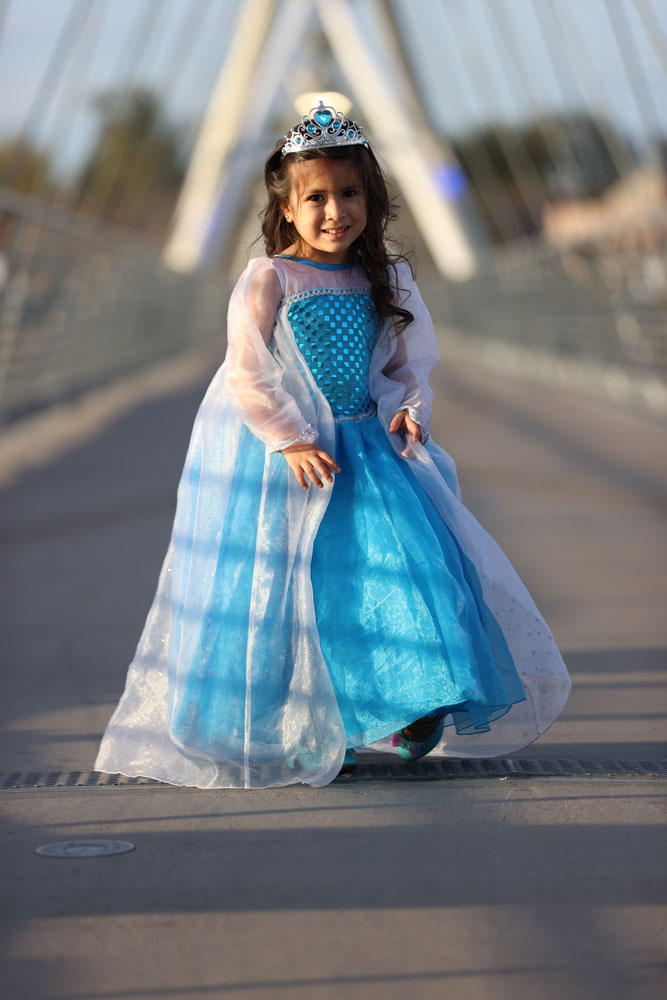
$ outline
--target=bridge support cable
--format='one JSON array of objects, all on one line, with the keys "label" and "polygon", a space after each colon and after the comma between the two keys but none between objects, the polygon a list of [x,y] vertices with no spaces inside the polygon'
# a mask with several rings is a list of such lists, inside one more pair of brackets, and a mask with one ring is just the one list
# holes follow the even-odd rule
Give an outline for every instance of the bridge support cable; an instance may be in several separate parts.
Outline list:
[{"label": "bridge support cable", "polygon": [[635,0],[634,8],[642,24],[648,42],[652,47],[658,61],[665,72],[667,72],[667,36],[661,25],[649,0]]},{"label": "bridge support cable", "polygon": [[626,9],[615,0],[606,0],[604,6],[628,84],[628,91],[632,96],[638,121],[642,123],[646,139],[649,141],[662,132],[661,116],[653,90],[647,78],[640,54],[637,50],[635,38]]},{"label": "bridge support cable", "polygon": [[475,254],[457,212],[446,199],[438,187],[434,172],[421,150],[421,140],[392,85],[393,64],[380,58],[380,53],[366,44],[354,6],[349,0],[319,0],[318,9],[323,29],[330,47],[349,84],[378,147],[382,150],[394,178],[440,273],[455,281],[464,281],[476,271]]},{"label": "bridge support cable", "polygon": [[[636,168],[635,154],[627,141],[613,128],[609,129],[607,120],[614,121],[615,117],[613,109],[609,102],[602,79],[597,71],[570,11],[566,13],[566,4],[556,4],[551,0],[545,0],[544,4],[537,4],[537,9],[541,14],[545,8],[549,10],[551,25],[555,27],[568,54],[569,64],[573,72],[567,76],[578,84],[576,89],[597,125],[610,157],[620,177],[626,176]],[[600,116],[600,109],[604,110],[604,116]]]},{"label": "bridge support cable", "polygon": [[170,232],[163,253],[163,262],[174,271],[189,272],[207,263],[214,238],[214,221],[215,207],[224,190],[224,174],[227,161],[239,140],[241,132],[252,127],[254,115],[247,115],[248,105],[247,97],[258,71],[276,6],[275,0],[247,0],[240,9],[223,64],[210,99],[174,215]]},{"label": "bridge support cable", "polygon": [[[450,25],[441,6],[437,5],[434,9],[439,13],[441,21],[441,35],[439,39],[439,56],[445,66],[459,68],[452,75],[451,82],[456,80],[457,92],[449,91],[451,100],[465,107],[467,118],[475,122],[480,135],[480,142],[472,145],[466,152],[465,167],[475,186],[477,196],[487,215],[487,221],[494,236],[503,242],[525,234],[524,218],[516,203],[506,177],[499,175],[493,160],[489,147],[487,134],[484,130],[485,122],[470,80],[470,73],[456,41],[452,36]],[[434,93],[438,93],[443,83],[434,68],[426,34],[423,30],[416,8],[397,6],[395,11],[404,32],[410,32],[412,48],[417,48],[416,60],[421,59],[422,75],[426,69],[429,78],[422,83],[422,90],[430,86]],[[447,134],[452,134],[453,130],[451,126],[444,129]],[[444,44],[449,51],[444,51]]]},{"label": "bridge support cable", "polygon": [[[498,48],[502,49],[505,57],[502,61],[508,88],[513,95],[515,112],[519,111],[514,82],[518,85],[519,92],[527,99],[534,122],[550,158],[552,168],[559,181],[561,192],[567,192],[571,179],[563,168],[563,153],[565,153],[572,173],[578,179],[580,191],[586,189],[584,168],[571,137],[557,115],[550,120],[549,127],[545,127],[541,119],[539,102],[521,45],[517,39],[512,19],[503,0],[492,2],[486,1],[487,22],[491,25],[497,38]],[[558,132],[558,140],[554,140],[553,130]],[[514,73],[506,71],[510,64]],[[535,0],[531,6],[534,14]],[[547,199],[550,192],[546,192]]]},{"label": "bridge support cable", "polygon": [[[20,158],[20,147],[30,142],[40,125],[46,118],[54,102],[71,53],[92,10],[89,4],[80,4],[74,0],[62,25],[41,79],[38,83],[16,140],[17,151]],[[11,156],[0,174],[0,186],[11,187],[15,178],[16,164]]]}]

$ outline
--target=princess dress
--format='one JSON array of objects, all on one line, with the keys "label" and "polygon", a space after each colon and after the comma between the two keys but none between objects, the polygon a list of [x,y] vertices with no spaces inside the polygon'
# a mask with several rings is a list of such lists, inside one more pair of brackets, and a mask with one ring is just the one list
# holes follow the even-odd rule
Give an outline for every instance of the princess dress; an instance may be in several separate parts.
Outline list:
[{"label": "princess dress", "polygon": [[[379,322],[364,269],[357,265],[324,265],[297,259],[259,257],[250,262],[229,300],[227,357],[208,388],[196,418],[180,484],[172,536],[155,595],[122,696],[103,737],[95,769],[202,787],[265,787],[301,782],[324,786],[338,774],[347,748],[377,743],[385,749],[393,732],[430,713],[443,714],[446,725],[435,754],[462,757],[495,757],[528,745],[554,721],[567,701],[571,682],[552,635],[507,557],[461,502],[454,461],[428,435],[432,397],[427,379],[439,356],[432,322],[406,264],[395,267],[397,294],[416,319],[399,335],[390,321]],[[280,451],[290,443],[316,440],[341,466],[333,484],[302,489]],[[387,430],[394,414],[405,407],[421,427],[421,443]]]}]

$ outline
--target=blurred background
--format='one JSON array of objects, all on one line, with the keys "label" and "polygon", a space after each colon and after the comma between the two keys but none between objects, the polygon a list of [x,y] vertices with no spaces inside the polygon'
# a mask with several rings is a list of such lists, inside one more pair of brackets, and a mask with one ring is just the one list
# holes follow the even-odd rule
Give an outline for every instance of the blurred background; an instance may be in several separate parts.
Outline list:
[{"label": "blurred background", "polygon": [[294,103],[303,92],[339,91],[349,97],[351,115],[363,122],[399,195],[403,211],[394,233],[412,253],[418,281],[440,331],[443,349],[527,378],[553,381],[661,416],[667,413],[667,87],[667,4],[655,0],[378,0],[0,0],[0,419],[5,430],[21,419],[179,355],[200,351],[222,360],[227,295],[247,258],[264,252],[259,235],[263,162],[274,143],[298,118]]}]

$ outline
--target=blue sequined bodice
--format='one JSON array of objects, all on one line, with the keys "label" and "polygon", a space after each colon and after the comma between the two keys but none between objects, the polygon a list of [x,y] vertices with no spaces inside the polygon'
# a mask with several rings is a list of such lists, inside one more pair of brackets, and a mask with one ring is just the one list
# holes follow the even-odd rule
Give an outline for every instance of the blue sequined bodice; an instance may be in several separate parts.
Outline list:
[{"label": "blue sequined bodice", "polygon": [[369,366],[378,326],[378,313],[370,294],[363,292],[321,290],[297,296],[288,309],[287,317],[294,332],[297,345],[308,365],[319,388],[327,398],[335,418],[352,416],[368,412],[374,406],[369,389]]}]

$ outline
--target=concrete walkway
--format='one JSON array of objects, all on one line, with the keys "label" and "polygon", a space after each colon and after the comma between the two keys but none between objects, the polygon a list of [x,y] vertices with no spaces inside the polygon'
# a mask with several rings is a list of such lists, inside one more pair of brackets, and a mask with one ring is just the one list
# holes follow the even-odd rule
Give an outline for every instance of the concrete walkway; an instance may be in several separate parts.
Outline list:
[{"label": "concrete walkway", "polygon": [[[666,784],[652,779],[496,779],[414,783],[358,782],[257,792],[216,791],[155,787],[1,791],[3,998],[25,1000],[238,997],[359,998],[428,996],[502,1000],[664,997],[667,944],[664,849]],[[667,760],[665,567],[667,563],[667,428],[656,421],[546,386],[520,382],[451,359],[436,369],[433,436],[457,460],[465,502],[508,553],[550,625],[570,668],[575,686],[564,714],[542,738],[515,757]],[[0,768],[4,771],[91,770],[102,728],[118,698],[157,580],[174,512],[176,484],[204,382],[192,374],[141,404],[118,408],[106,423],[83,411],[68,451],[60,427],[50,463],[48,427],[34,447],[40,462],[3,489],[1,514],[3,671],[0,704]],[[111,858],[63,861],[33,855],[39,844],[80,837],[107,837],[133,841],[135,852]]]}]

